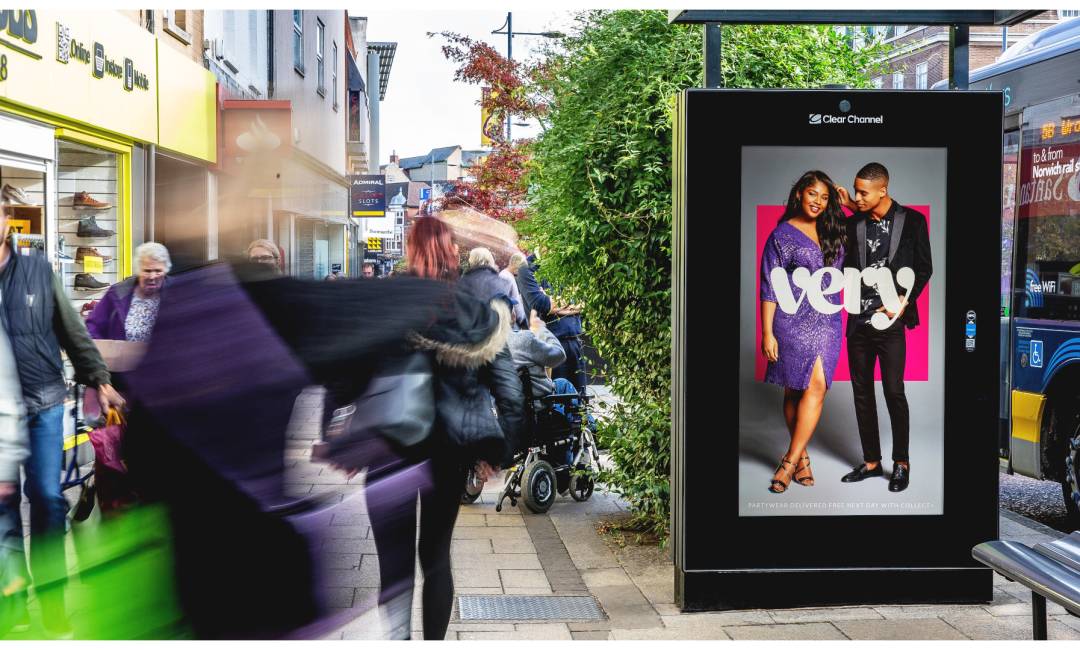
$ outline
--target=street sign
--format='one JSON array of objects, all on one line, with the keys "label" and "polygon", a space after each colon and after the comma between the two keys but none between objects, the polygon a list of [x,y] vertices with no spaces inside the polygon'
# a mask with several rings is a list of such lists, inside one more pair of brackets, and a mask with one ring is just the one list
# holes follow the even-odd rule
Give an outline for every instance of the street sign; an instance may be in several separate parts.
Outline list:
[{"label": "street sign", "polygon": [[382,239],[377,237],[368,237],[367,240],[367,251],[382,251]]},{"label": "street sign", "polygon": [[[971,547],[996,537],[999,513],[997,492],[999,328],[984,327],[975,346],[976,313],[995,313],[1000,301],[1000,269],[1001,93],[848,90],[688,90],[679,97],[674,142],[672,382],[672,529],[676,601],[684,610],[743,609],[878,603],[986,602],[992,599],[992,573],[971,558]],[[720,303],[688,289],[707,273],[729,282]],[[849,476],[855,466],[881,459],[885,471],[875,477]],[[862,203],[841,210],[839,186]],[[896,347],[868,352],[865,342],[886,340]],[[716,307],[707,340],[697,328]],[[903,461],[910,462],[910,479],[892,477]],[[811,460],[813,485],[800,484],[796,478],[810,478],[803,455]],[[957,130],[948,115],[964,115],[965,127]],[[717,256],[717,241],[729,242],[730,252]]]},{"label": "street sign", "polygon": [[421,201],[425,201],[430,200],[431,194],[431,187],[421,187],[419,197]]},{"label": "street sign", "polygon": [[386,213],[385,180],[385,175],[350,175],[349,179],[350,185],[350,201],[351,207],[350,212],[353,217],[358,218],[384,217]]}]

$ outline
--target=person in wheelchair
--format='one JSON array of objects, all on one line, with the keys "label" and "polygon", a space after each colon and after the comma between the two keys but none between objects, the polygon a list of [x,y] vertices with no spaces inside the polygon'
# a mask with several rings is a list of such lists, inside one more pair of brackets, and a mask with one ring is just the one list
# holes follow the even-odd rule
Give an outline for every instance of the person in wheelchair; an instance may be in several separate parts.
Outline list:
[{"label": "person in wheelchair", "polygon": [[515,322],[508,339],[508,344],[515,367],[528,367],[533,397],[535,411],[540,411],[542,407],[540,399],[545,396],[555,394],[576,394],[572,384],[564,382],[558,393],[556,383],[549,377],[547,369],[556,367],[565,361],[566,356],[561,344],[550,331],[535,310],[530,310],[528,329],[522,329]]}]

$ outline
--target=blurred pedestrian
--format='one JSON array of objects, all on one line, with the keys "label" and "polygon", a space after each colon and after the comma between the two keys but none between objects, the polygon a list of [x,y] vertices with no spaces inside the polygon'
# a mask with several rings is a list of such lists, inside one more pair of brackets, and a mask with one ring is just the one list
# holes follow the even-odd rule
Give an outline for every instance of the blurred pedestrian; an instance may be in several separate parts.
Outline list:
[{"label": "blurred pedestrian", "polygon": [[[0,317],[0,501],[9,499],[19,488],[20,466],[29,454],[29,444],[23,421],[24,415],[21,402],[21,387],[19,383],[15,360],[6,333],[4,319]],[[7,509],[0,512],[0,638],[15,626],[23,627],[27,624],[26,591],[29,584],[26,568],[22,529],[14,512]]]},{"label": "blurred pedestrian", "polygon": [[246,253],[248,260],[252,262],[266,265],[275,269],[278,274],[283,273],[282,260],[280,249],[276,243],[268,239],[256,239],[249,244],[247,248]]},{"label": "blurred pedestrian", "polygon": [[[66,569],[64,542],[68,506],[61,492],[60,476],[63,462],[64,402],[68,393],[60,350],[65,351],[74,369],[76,382],[98,389],[99,406],[105,411],[112,407],[123,408],[124,400],[111,385],[111,377],[83,322],[67,298],[61,281],[44,256],[16,254],[10,241],[4,237],[0,242],[0,292],[8,339],[15,357],[27,419],[30,453],[24,464],[31,522],[30,550],[31,570],[35,592],[40,602],[44,629],[49,636],[63,638],[72,634],[65,603]],[[21,493],[17,490],[0,504],[0,517],[11,516],[19,522]],[[0,233],[7,233],[7,206],[0,203]]]},{"label": "blurred pedestrian", "polygon": [[585,394],[587,383],[582,347],[582,337],[581,308],[575,305],[562,305],[550,297],[544,287],[535,277],[539,267],[539,254],[535,253],[526,259],[527,263],[520,268],[517,275],[517,281],[522,296],[525,309],[534,310],[544,319],[548,327],[559,340],[566,354],[566,361],[552,370],[552,378],[565,378],[572,383],[579,394]]},{"label": "blurred pedestrian", "polygon": [[515,252],[509,259],[507,267],[500,271],[500,276],[504,278],[507,282],[510,290],[510,297],[514,303],[514,310],[515,322],[522,328],[529,328],[529,321],[526,317],[526,313],[523,300],[517,282],[517,275],[520,269],[525,263],[525,256],[519,252]]},{"label": "blurred pedestrian", "polygon": [[370,263],[364,263],[362,266],[362,277],[367,278],[375,278],[374,265]]},{"label": "blurred pedestrian", "polygon": [[[462,487],[470,466],[481,480],[487,480],[510,456],[510,448],[524,426],[523,395],[506,342],[510,324],[509,307],[504,299],[491,299],[488,314],[496,313],[498,325],[484,339],[468,345],[428,339],[420,340],[421,347],[435,352],[436,421],[425,463],[430,467],[432,487],[421,490],[419,557],[423,576],[423,630],[425,639],[444,639],[449,621],[454,592],[450,558],[451,537],[458,512]],[[416,521],[415,497],[395,498],[376,481],[368,484],[369,511],[379,559],[381,586],[379,602],[395,638],[410,634]],[[459,277],[457,246],[453,244],[450,227],[434,216],[416,220],[407,243],[408,273],[413,276],[454,282]],[[468,449],[459,446],[462,440],[479,441]],[[490,413],[493,400],[498,413],[497,418]],[[492,261],[491,275],[498,278]]]}]

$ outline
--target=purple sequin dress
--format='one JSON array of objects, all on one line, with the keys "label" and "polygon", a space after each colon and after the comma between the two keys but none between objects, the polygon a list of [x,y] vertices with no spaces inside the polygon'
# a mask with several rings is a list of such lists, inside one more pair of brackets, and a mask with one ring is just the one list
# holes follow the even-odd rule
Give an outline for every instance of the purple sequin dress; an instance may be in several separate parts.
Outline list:
[{"label": "purple sequin dress", "polygon": [[[794,268],[805,267],[812,274],[825,266],[822,251],[814,241],[786,220],[779,224],[767,239],[762,256],[760,301],[778,302],[770,276],[771,271],[778,267],[786,269],[792,293],[799,305],[794,314],[788,314],[777,305],[773,322],[773,332],[778,344],[778,362],[769,362],[764,381],[792,389],[805,390],[808,386],[816,358],[821,358],[827,387],[831,385],[842,342],[841,313],[827,315],[816,311],[791,278]],[[831,304],[842,304],[842,292],[824,296]],[[831,266],[843,271],[843,249]]]}]

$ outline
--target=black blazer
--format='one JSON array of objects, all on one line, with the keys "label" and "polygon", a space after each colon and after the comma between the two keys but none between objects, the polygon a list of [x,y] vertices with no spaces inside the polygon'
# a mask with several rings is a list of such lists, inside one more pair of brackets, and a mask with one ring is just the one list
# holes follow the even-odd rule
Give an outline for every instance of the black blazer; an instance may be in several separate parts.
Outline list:
[{"label": "black blazer", "polygon": [[[888,267],[894,275],[900,268],[911,267],[915,274],[915,282],[908,299],[908,305],[901,318],[908,329],[913,329],[920,323],[916,301],[921,294],[932,274],[931,250],[926,217],[919,212],[897,203],[893,218],[894,227],[891,234]],[[869,214],[856,214],[847,220],[847,242],[844,268],[865,269],[866,247],[866,222]],[[851,333],[856,319],[849,317],[847,332]],[[897,292],[902,296],[907,291],[897,285]]]}]

